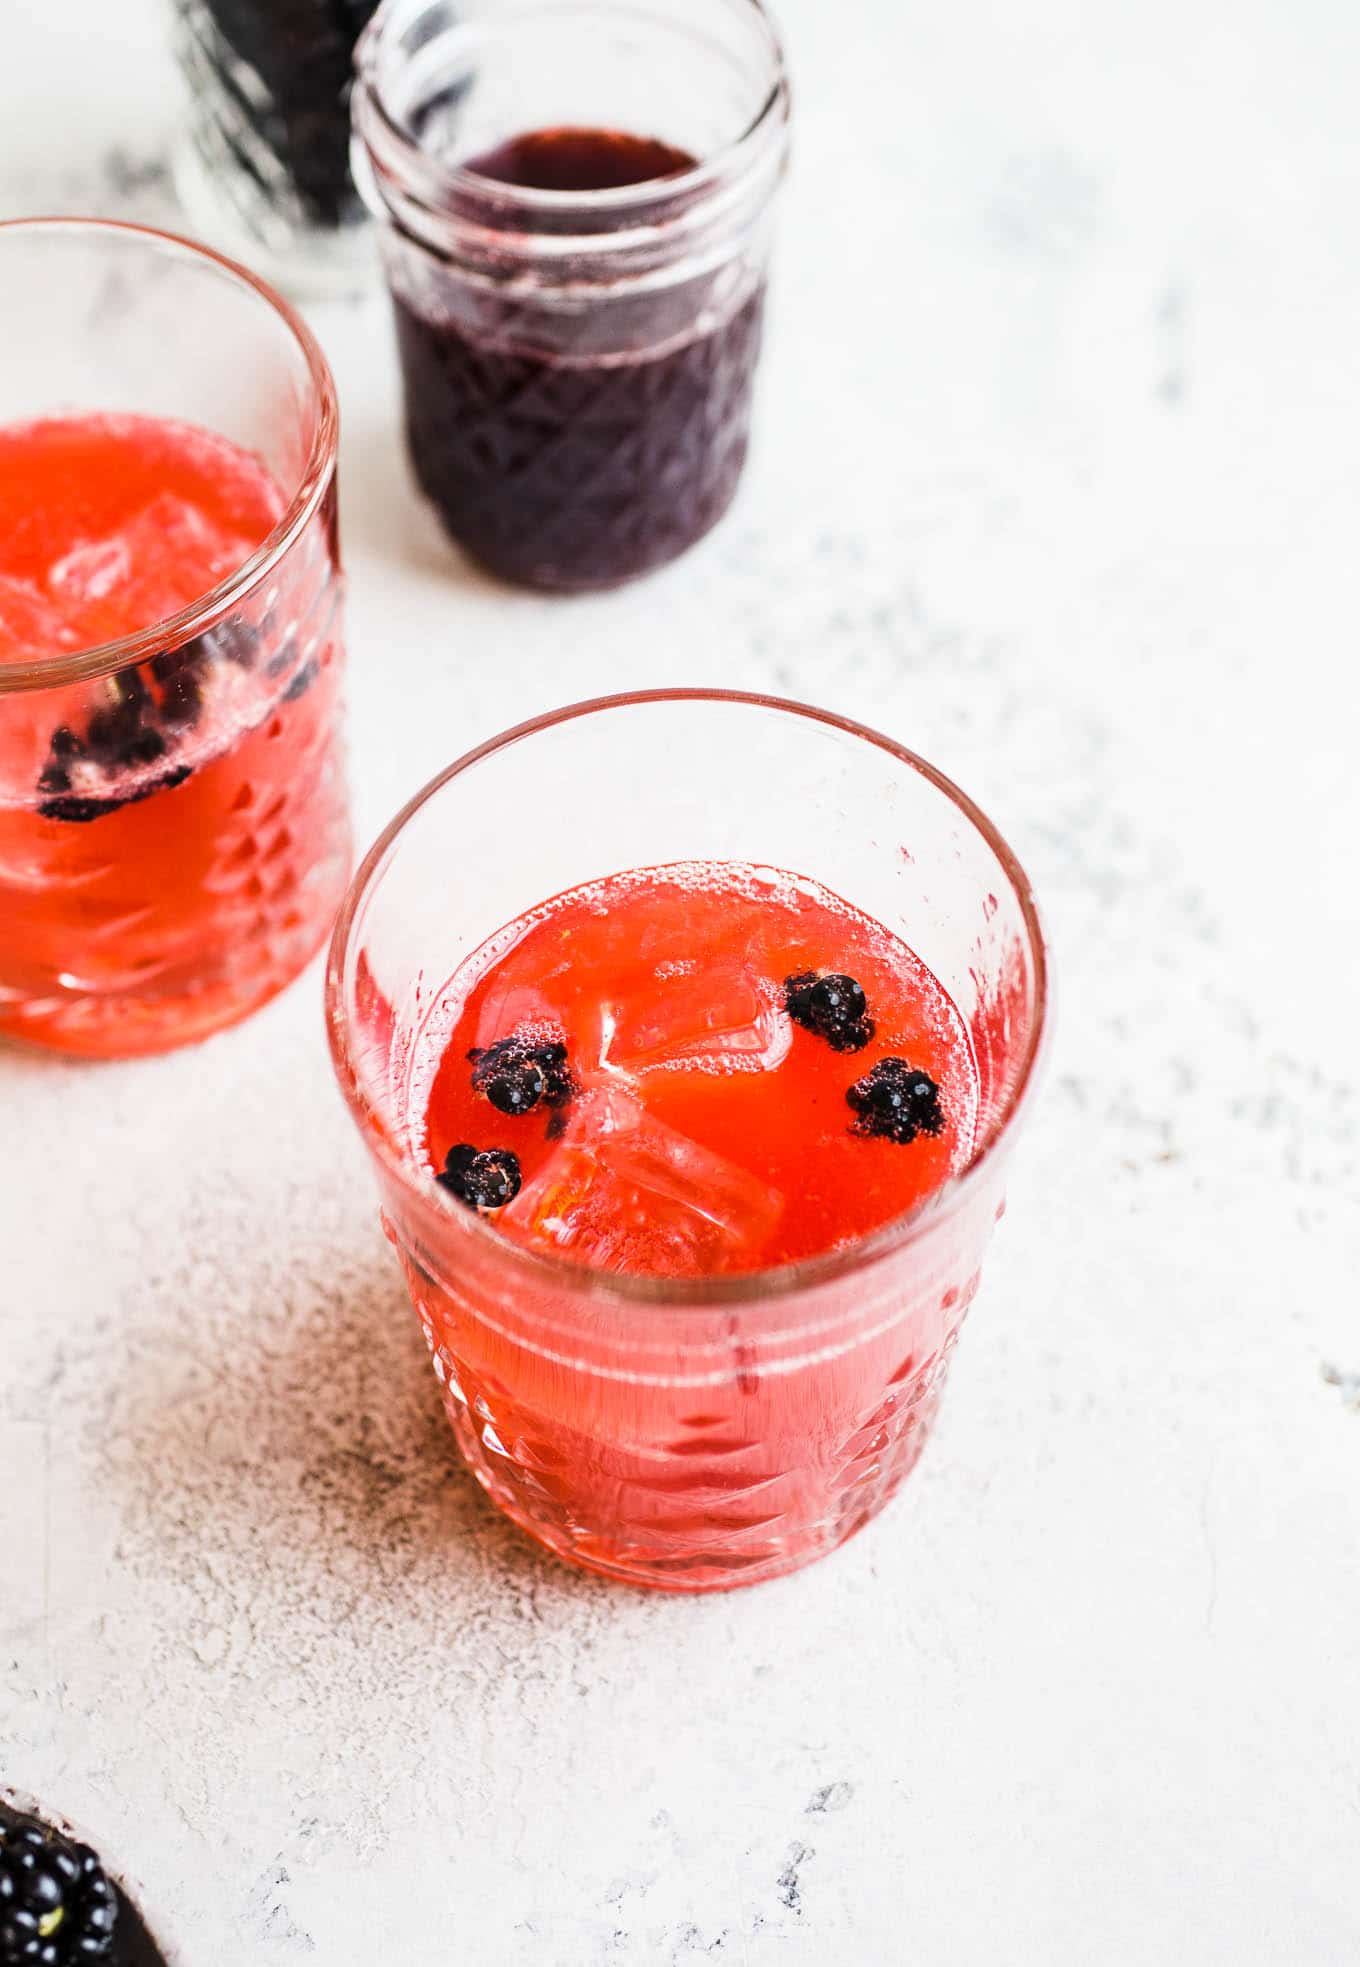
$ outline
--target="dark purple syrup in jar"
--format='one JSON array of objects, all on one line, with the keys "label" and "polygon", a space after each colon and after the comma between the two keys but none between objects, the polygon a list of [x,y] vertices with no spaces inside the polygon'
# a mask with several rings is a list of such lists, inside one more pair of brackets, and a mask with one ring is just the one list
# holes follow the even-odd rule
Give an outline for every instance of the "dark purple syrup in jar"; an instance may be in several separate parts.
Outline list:
[{"label": "dark purple syrup in jar", "polygon": [[[611,586],[662,565],[692,545],[721,518],[735,491],[747,450],[753,376],[759,351],[764,285],[756,279],[714,309],[712,283],[682,284],[629,304],[628,327],[618,348],[583,316],[578,335],[555,326],[553,347],[544,346],[541,309],[511,295],[482,307],[475,326],[418,310],[401,294],[394,301],[405,391],[408,442],[417,478],[453,538],[486,568],[516,583],[558,589]],[[619,132],[565,127],[529,132],[471,161],[467,168],[498,184],[539,191],[608,191],[669,179],[694,167],[694,157],[664,142]]]},{"label": "dark purple syrup in jar", "polygon": [[585,192],[626,188],[678,175],[693,168],[698,161],[689,152],[654,138],[641,138],[621,132],[564,126],[531,132],[511,139],[471,160],[465,167],[492,181],[520,188],[564,192]]}]

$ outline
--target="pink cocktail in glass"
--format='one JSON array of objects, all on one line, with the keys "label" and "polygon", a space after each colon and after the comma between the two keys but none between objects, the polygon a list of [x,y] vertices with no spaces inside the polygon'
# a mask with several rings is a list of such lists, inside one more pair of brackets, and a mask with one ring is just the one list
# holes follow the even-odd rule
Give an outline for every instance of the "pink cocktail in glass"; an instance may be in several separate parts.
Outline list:
[{"label": "pink cocktail in glass", "polygon": [[1006,1152],[1041,1040],[1045,987],[1044,951],[1025,878],[990,825],[938,775],[887,740],[819,713],[752,697],[680,692],[586,705],[510,734],[451,769],[395,821],[364,865],[337,926],[328,984],[332,1042],[342,1084],[375,1159],[386,1212],[459,1442],[478,1479],[509,1514],[562,1556],[632,1582],[699,1591],[776,1575],[838,1545],[879,1511],[920,1455],[1000,1198]]},{"label": "pink cocktail in glass", "polygon": [[348,825],[340,740],[340,577],[335,531],[336,402],[324,359],[304,326],[248,275],[194,246],[131,227],[59,220],[0,226],[0,273],[13,300],[6,368],[0,380],[0,1032],[65,1051],[103,1057],[161,1050],[237,1020],[289,981],[324,939],[347,875]]}]

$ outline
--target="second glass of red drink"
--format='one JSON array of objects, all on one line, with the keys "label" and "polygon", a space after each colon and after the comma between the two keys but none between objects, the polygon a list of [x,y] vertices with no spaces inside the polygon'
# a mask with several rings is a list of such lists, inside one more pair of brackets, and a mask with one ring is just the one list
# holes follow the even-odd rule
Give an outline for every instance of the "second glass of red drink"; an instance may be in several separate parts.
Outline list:
[{"label": "second glass of red drink", "polygon": [[333,940],[327,999],[336,1070],[377,1168],[382,1200],[459,1443],[479,1480],[507,1513],[559,1554],[620,1579],[684,1590],[706,1590],[778,1575],[840,1544],[882,1508],[920,1455],[1002,1195],[1004,1168],[1043,1034],[1047,964],[1028,883],[999,835],[963,795],[907,751],[865,729],[799,706],[723,693],[674,692],[606,700],[542,719],[480,749],[426,789],[383,835],[355,881]]},{"label": "second glass of red drink", "polygon": [[107,1057],[159,1051],[238,1020],[289,982],[324,940],[348,875],[349,835],[341,740],[341,581],[336,530],[337,403],[325,358],[304,323],[253,277],[206,250],[158,233],[110,223],[62,219],[0,225],[0,289],[5,295],[5,361],[0,367],[0,1033],[68,1052]]}]

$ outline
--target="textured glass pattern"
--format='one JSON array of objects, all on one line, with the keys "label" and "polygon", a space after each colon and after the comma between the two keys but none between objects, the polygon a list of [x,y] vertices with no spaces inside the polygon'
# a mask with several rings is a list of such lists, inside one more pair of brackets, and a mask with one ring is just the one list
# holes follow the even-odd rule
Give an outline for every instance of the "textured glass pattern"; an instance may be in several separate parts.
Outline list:
[{"label": "textured glass pattern", "polygon": [[405,1251],[406,1275],[455,1437],[476,1478],[502,1509],[559,1554],[626,1581],[680,1590],[704,1590],[776,1576],[835,1548],[865,1526],[888,1502],[919,1459],[934,1422],[959,1325],[977,1283],[947,1290],[928,1307],[906,1303],[884,1331],[870,1320],[858,1336],[852,1314],[833,1357],[790,1362],[756,1341],[743,1341],[735,1315],[731,1320],[730,1371],[710,1373],[702,1386],[638,1372],[624,1333],[608,1367],[545,1357],[528,1332],[519,1344],[444,1289]]},{"label": "textured glass pattern", "polygon": [[[349,832],[341,737],[340,577],[332,558],[330,513],[322,512],[300,539],[274,581],[217,628],[132,670],[66,691],[3,700],[0,713],[10,730],[22,717],[42,733],[86,728],[115,691],[183,706],[179,725],[165,724],[166,750],[150,765],[129,764],[87,788],[48,762],[40,776],[0,783],[0,1032],[92,1056],[157,1050],[235,1021],[282,987],[313,954],[333,917],[348,869]],[[233,705],[230,720],[213,712],[222,700]]]},{"label": "textured glass pattern", "polygon": [[594,587],[623,581],[675,558],[719,521],[735,491],[747,450],[753,381],[761,339],[762,287],[725,322],[671,346],[586,360],[544,355],[514,339],[488,341],[396,301],[397,337],[404,375],[408,438],[416,475],[450,534],[481,563],[508,579],[554,588]]}]

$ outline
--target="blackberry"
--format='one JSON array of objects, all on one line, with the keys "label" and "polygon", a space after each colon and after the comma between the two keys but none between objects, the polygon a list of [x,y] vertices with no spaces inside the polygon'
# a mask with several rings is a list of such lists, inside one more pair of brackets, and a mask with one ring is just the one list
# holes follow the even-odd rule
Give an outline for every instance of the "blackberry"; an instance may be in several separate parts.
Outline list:
[{"label": "blackberry", "polygon": [[532,1057],[506,1059],[492,1070],[474,1072],[474,1083],[496,1109],[504,1114],[515,1116],[527,1113],[539,1104],[546,1090],[546,1082],[542,1070]]},{"label": "blackberry", "polygon": [[156,765],[166,758],[171,744],[160,724],[183,725],[196,721],[203,699],[197,675],[206,661],[196,643],[154,656],[145,667],[162,691],[159,702],[146,674],[136,667],[125,668],[104,682],[106,701],[92,713],[83,737],[66,724],[55,728],[38,782],[40,816],[72,823],[87,823],[184,782],[193,768],[175,764],[153,780],[125,791],[103,794],[97,789],[99,778],[114,779],[122,773]]},{"label": "blackberry", "polygon": [[135,667],[119,672],[108,680],[109,703],[92,714],[86,731],[85,746],[90,755],[107,770],[138,762],[137,752],[147,736],[146,718],[154,709],[154,700],[146,681]]},{"label": "blackberry", "polygon": [[159,652],[151,658],[148,666],[156,680],[165,686],[183,674],[192,673],[205,665],[198,637],[191,642],[176,648]]},{"label": "blackberry", "polygon": [[[38,810],[40,816],[69,823],[87,823],[115,810],[120,802],[81,795],[58,789],[39,803]],[[43,783],[48,774],[44,773],[39,785],[42,790],[51,790]],[[69,786],[69,778],[64,782]]]},{"label": "blackberry", "polygon": [[202,675],[209,665],[210,658],[203,649],[200,637],[178,649],[163,651],[151,659],[150,670],[162,689],[159,707],[161,721],[172,726],[190,727],[197,722],[203,707]]},{"label": "blackberry", "polygon": [[49,753],[39,777],[38,785],[41,792],[51,795],[69,793],[71,786],[71,765],[86,755],[84,744],[68,726],[63,725],[54,730],[49,747]]},{"label": "blackberry", "polygon": [[113,1959],[119,1907],[115,1892],[93,1850],[34,1825],[0,1825],[0,1967],[77,1967],[78,1963]]},{"label": "blackberry", "polygon": [[516,1033],[484,1049],[475,1049],[467,1055],[473,1066],[472,1083],[475,1091],[484,1095],[497,1110],[512,1117],[526,1114],[542,1103],[553,1110],[565,1106],[575,1094],[576,1084],[569,1070],[567,1046],[561,1041],[536,1041],[525,1033]]},{"label": "blackberry", "polygon": [[140,721],[154,708],[154,698],[146,680],[137,666],[133,665],[119,671],[110,679],[112,688],[116,691],[120,708],[125,708],[128,715]]},{"label": "blackberry", "polygon": [[159,792],[172,789],[185,781],[191,775],[192,767],[180,765],[171,768],[153,780],[121,795],[101,797],[61,792],[40,801],[38,808],[40,816],[70,823],[86,823],[105,816],[128,805],[140,802]]},{"label": "blackberry", "polygon": [[875,1027],[867,1012],[867,999],[862,986],[853,978],[843,974],[807,971],[795,974],[785,980],[785,1008],[794,1022],[823,1039],[836,1051],[849,1053],[863,1049],[873,1037]]},{"label": "blackberry", "polygon": [[146,765],[156,763],[165,753],[167,746],[164,736],[156,729],[147,727],[139,730],[129,741],[124,752],[125,761],[134,765]]},{"label": "blackberry", "polygon": [[852,1131],[868,1137],[884,1138],[903,1145],[914,1141],[920,1133],[938,1136],[946,1122],[939,1100],[939,1088],[927,1073],[896,1057],[884,1058],[847,1090],[846,1099],[857,1115]]},{"label": "blackberry", "polygon": [[440,1184],[464,1204],[472,1208],[492,1210],[504,1207],[519,1193],[522,1179],[518,1157],[509,1150],[498,1148],[479,1152],[469,1143],[453,1146],[446,1157],[444,1172],[437,1177]]},{"label": "blackberry", "polygon": [[190,668],[185,668],[167,681],[161,698],[160,714],[163,721],[173,726],[193,727],[201,714],[203,705],[202,687],[196,674]]},{"label": "blackberry", "polygon": [[[198,723],[204,707],[204,677],[220,660],[251,668],[259,655],[260,631],[242,617],[230,617],[177,648],[156,653],[142,669],[132,665],[104,682],[105,701],[93,712],[82,736],[64,724],[55,730],[38,781],[40,815],[69,823],[88,823],[179,784],[191,774],[191,765],[172,765],[154,779],[127,791],[100,793],[98,779],[154,766],[166,759],[182,734]],[[304,664],[283,692],[283,701],[293,701],[315,681],[319,667],[314,660]]]}]

